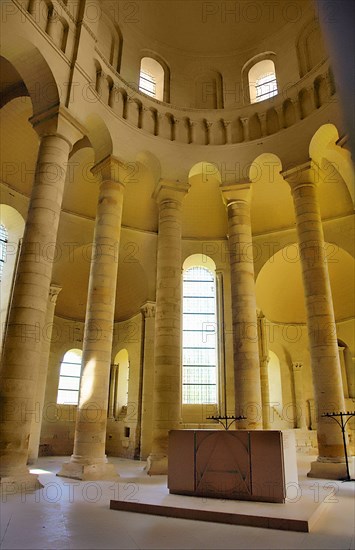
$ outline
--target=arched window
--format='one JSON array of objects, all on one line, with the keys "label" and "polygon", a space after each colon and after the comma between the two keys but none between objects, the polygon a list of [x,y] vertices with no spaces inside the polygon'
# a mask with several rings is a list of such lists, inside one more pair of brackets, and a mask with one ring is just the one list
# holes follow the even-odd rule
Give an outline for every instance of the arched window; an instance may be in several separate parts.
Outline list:
[{"label": "arched window", "polygon": [[274,62],[270,59],[265,59],[258,62],[251,67],[248,73],[250,100],[251,103],[259,102],[270,98],[278,94],[277,82]]},{"label": "arched window", "polygon": [[0,279],[1,281],[2,277],[5,261],[6,263],[6,254],[8,239],[8,233],[5,226],[2,223],[0,226]]},{"label": "arched window", "polygon": [[164,98],[164,85],[165,75],[163,66],[159,62],[152,58],[148,57],[143,57],[141,61],[140,71],[139,86],[139,90],[145,94],[154,98],[163,102]]},{"label": "arched window", "polygon": [[218,402],[217,371],[217,328],[216,283],[215,275],[211,270],[201,266],[194,266],[185,270],[183,276],[183,368],[182,377],[183,381],[182,394],[182,404],[214,404]]},{"label": "arched window", "polygon": [[79,394],[81,370],[81,363],[82,351],[78,349],[72,349],[66,352],[61,363],[57,400],[57,404],[72,404],[77,405],[79,401]]}]

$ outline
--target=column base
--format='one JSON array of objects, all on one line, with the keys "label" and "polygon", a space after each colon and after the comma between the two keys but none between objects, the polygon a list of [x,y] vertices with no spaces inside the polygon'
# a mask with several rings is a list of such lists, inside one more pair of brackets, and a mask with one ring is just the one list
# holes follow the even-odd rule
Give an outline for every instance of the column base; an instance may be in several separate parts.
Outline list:
[{"label": "column base", "polygon": [[168,457],[165,455],[150,455],[147,459],[147,463],[146,470],[148,475],[168,475]]},{"label": "column base", "polygon": [[74,462],[68,462],[63,464],[61,470],[56,475],[61,477],[65,477],[85,481],[96,481],[105,480],[114,481],[119,479],[120,477],[116,470],[115,466],[113,464],[105,463],[99,463],[85,464]]},{"label": "column base", "polygon": [[[347,478],[346,466],[345,462],[325,462],[318,460],[311,463],[311,470],[307,473],[307,477],[313,478],[317,478],[339,480],[343,480]],[[349,460],[349,464],[350,474],[351,476],[351,460]]]},{"label": "column base", "polygon": [[35,491],[42,488],[43,486],[38,479],[38,474],[33,474],[29,473],[22,473],[18,475],[15,474],[11,475],[5,475],[0,477],[0,493],[2,497],[2,502],[6,501],[7,496],[18,493],[22,494]]}]

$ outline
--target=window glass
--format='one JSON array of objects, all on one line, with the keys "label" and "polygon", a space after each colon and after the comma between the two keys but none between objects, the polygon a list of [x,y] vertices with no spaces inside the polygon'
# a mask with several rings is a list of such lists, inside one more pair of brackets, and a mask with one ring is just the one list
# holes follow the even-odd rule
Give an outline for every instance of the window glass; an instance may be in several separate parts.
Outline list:
[{"label": "window glass", "polygon": [[77,349],[71,349],[64,356],[61,364],[57,400],[57,404],[73,404],[77,405],[79,401],[80,375],[81,375],[81,363],[82,351]]},{"label": "window glass", "polygon": [[191,267],[184,272],[183,285],[183,404],[217,403],[217,325],[216,302],[216,287],[215,276],[210,270],[203,267]]}]

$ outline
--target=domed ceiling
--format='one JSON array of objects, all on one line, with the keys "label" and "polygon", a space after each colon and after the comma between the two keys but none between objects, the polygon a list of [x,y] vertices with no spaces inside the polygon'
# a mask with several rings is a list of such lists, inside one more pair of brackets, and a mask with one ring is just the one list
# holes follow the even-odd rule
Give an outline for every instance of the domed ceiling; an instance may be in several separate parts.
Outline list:
[{"label": "domed ceiling", "polygon": [[128,3],[105,0],[104,4],[106,13],[113,15],[123,29],[127,28],[132,33],[143,36],[158,45],[194,54],[211,55],[229,54],[252,47],[283,27],[296,21],[308,10],[312,8],[312,4],[307,0],[296,0],[292,2],[267,2],[263,0],[243,1],[236,1],[170,0],[140,0]]}]

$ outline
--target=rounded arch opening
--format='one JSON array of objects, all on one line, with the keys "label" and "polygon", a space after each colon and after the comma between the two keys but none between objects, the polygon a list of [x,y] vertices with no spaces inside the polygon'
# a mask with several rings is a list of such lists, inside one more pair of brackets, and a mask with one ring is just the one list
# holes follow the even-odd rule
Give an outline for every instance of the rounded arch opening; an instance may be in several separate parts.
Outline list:
[{"label": "rounded arch opening", "polygon": [[215,270],[215,263],[211,258],[202,254],[194,254],[185,259],[183,266],[183,311],[182,366],[182,405],[218,405],[218,331],[217,306],[217,294]]},{"label": "rounded arch opening", "polygon": [[139,89],[143,93],[160,101],[164,101],[165,75],[164,68],[160,62],[151,57],[142,57],[140,66]]}]

